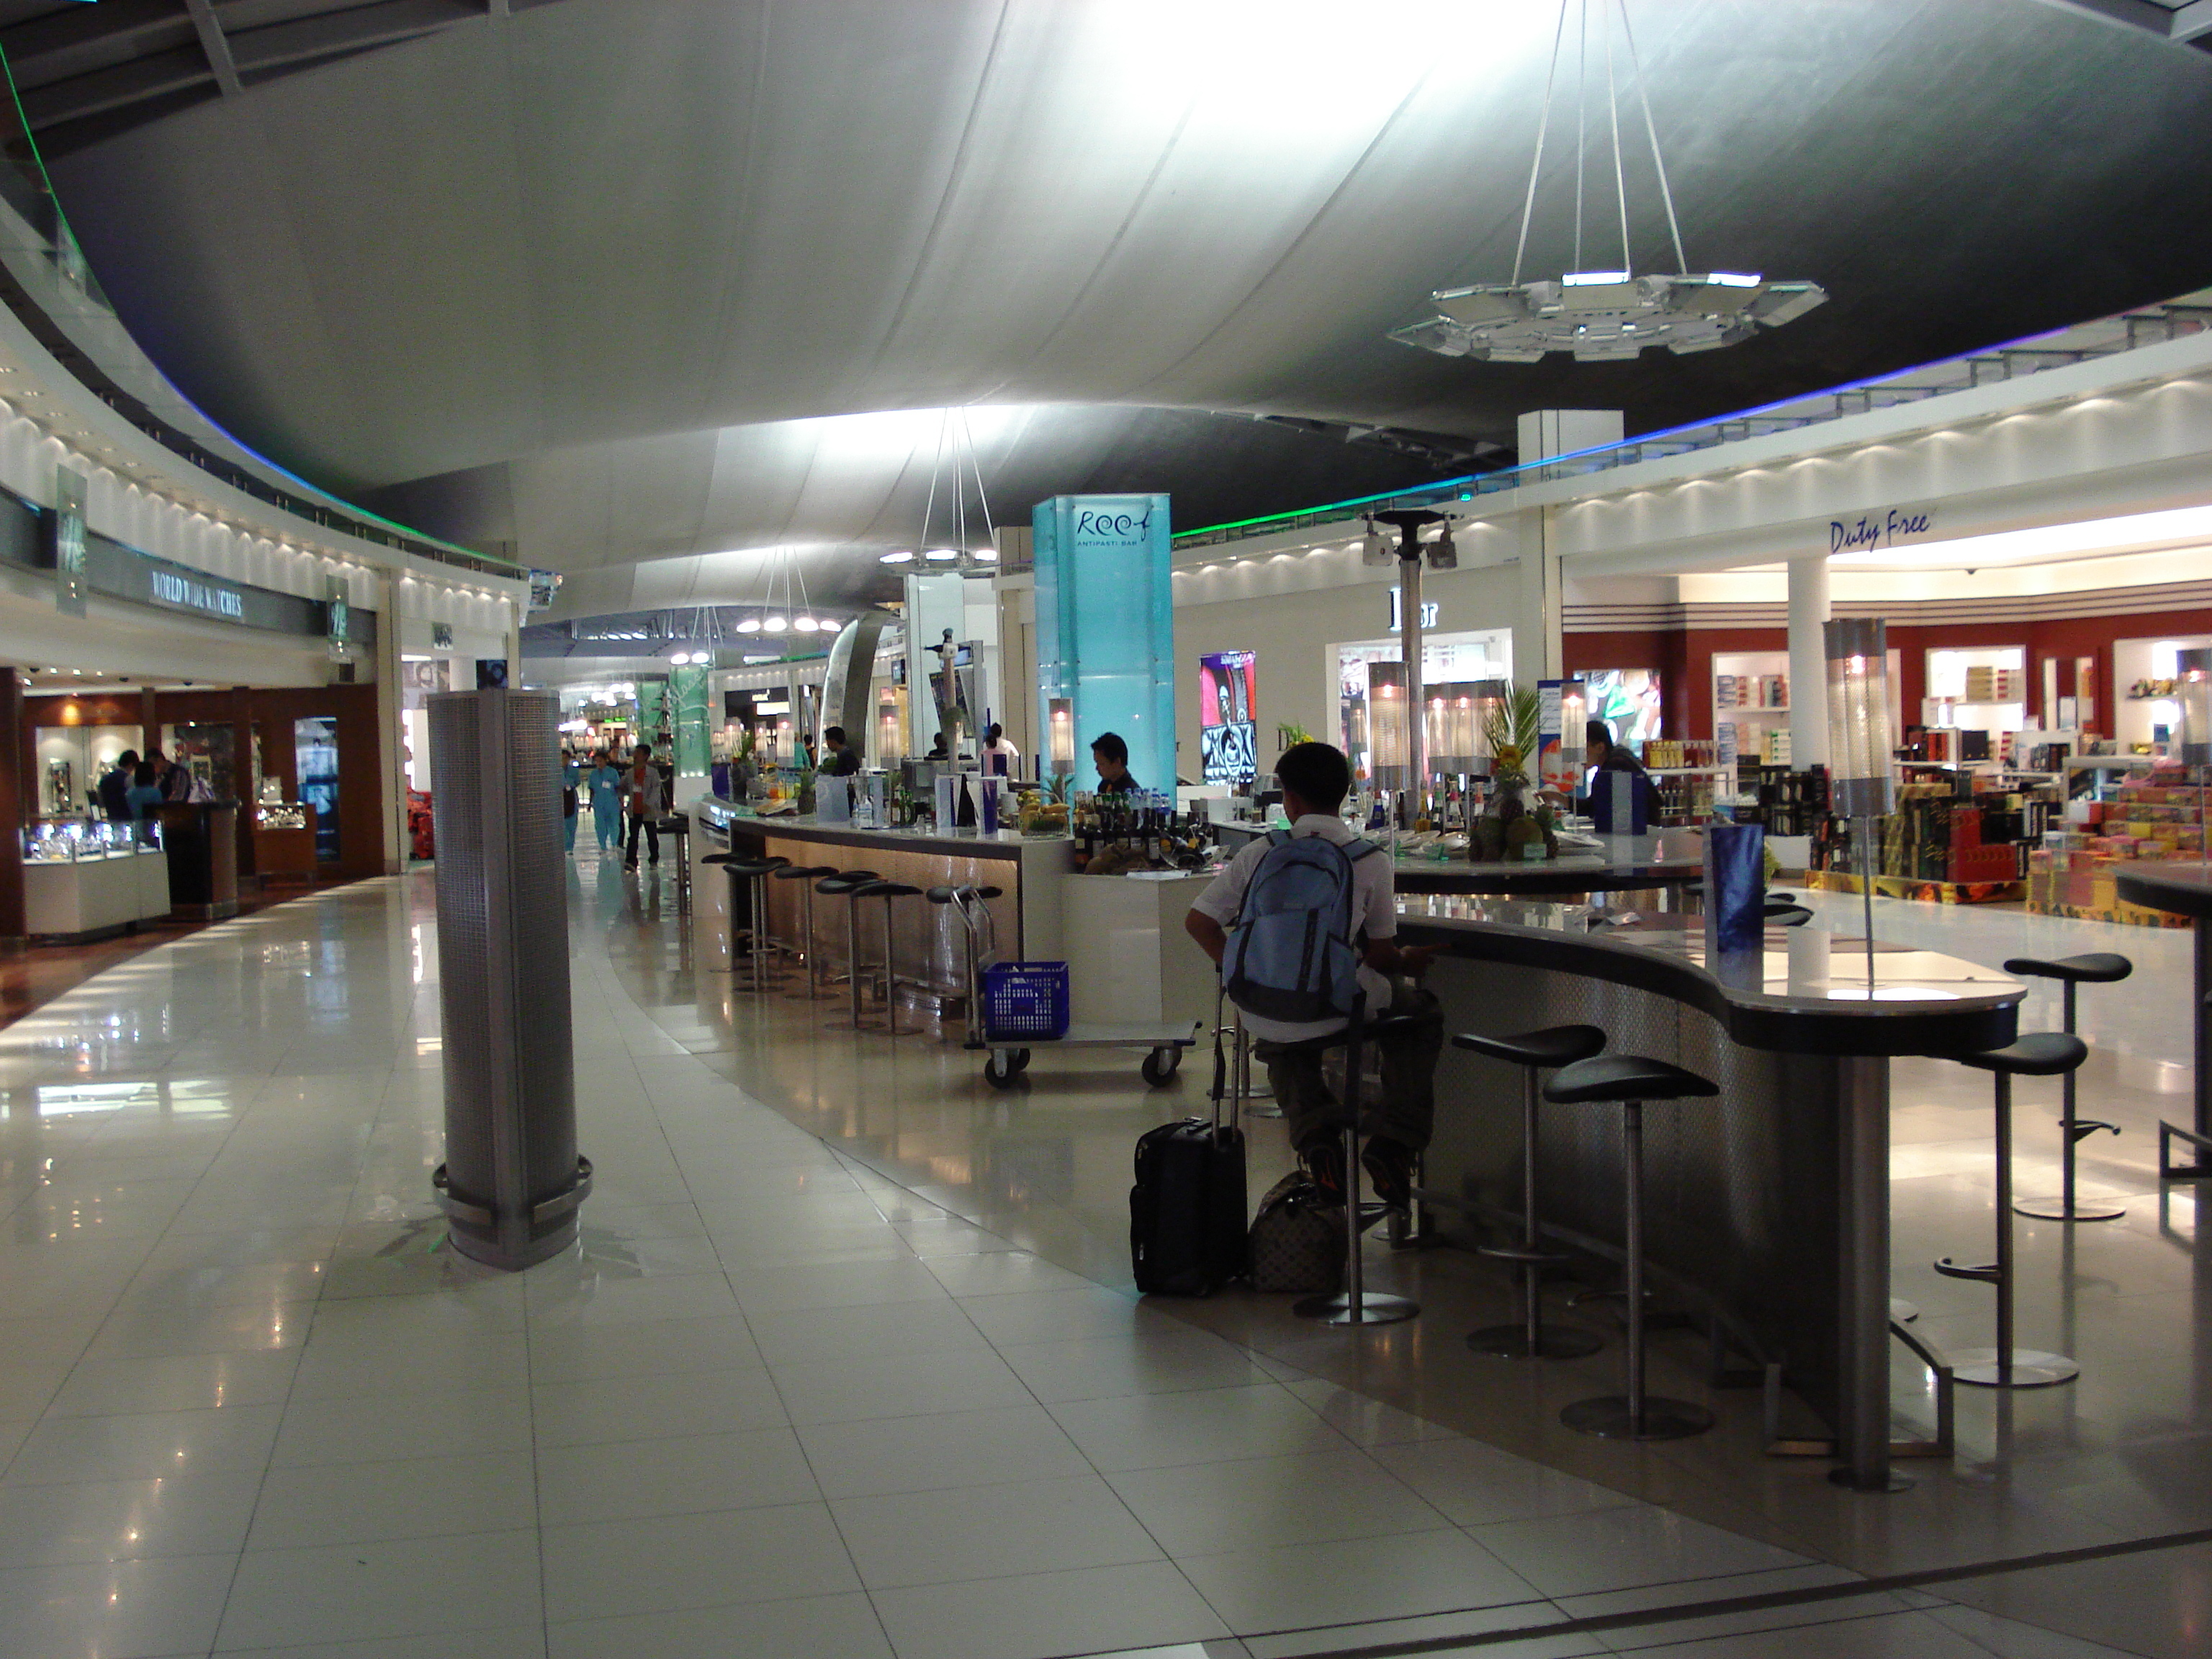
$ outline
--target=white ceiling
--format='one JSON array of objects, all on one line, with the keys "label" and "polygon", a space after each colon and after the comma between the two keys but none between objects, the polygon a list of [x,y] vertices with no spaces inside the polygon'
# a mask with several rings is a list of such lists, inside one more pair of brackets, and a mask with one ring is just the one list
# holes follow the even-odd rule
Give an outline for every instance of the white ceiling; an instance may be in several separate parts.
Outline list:
[{"label": "white ceiling", "polygon": [[[1537,406],[1626,407],[1632,430],[1730,409],[2180,292],[2212,270],[2212,59],[2033,0],[1631,0],[1692,264],[1820,280],[1835,298],[1790,328],[1723,353],[1616,365],[1482,365],[1435,358],[1383,340],[1432,288],[1507,275],[1551,44],[1552,8],[1516,0],[570,0],[472,23],[204,103],[55,161],[57,187],[104,283],[140,339],[194,399],[262,450],[343,492],[412,490],[436,530],[513,543],[517,557],[569,570],[720,554],[772,537],[849,563],[903,537],[914,453],[875,413],[973,404],[1059,410],[1031,431],[1036,465],[995,493],[1006,511],[1103,472],[1126,434],[1073,408],[1269,412],[1510,440],[1514,414]],[[1530,260],[1555,270],[1572,258],[1561,103]],[[1337,444],[1250,511],[1345,495]],[[1632,152],[1637,260],[1658,259],[1665,230]],[[1181,457],[1188,475],[1236,484],[1234,452],[1206,439]]]}]

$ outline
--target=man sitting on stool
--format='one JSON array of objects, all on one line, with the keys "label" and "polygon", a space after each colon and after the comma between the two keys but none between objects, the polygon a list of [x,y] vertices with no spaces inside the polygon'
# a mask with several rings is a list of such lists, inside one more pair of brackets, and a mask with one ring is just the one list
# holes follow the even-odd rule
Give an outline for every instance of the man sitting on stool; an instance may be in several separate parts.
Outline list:
[{"label": "man sitting on stool", "polygon": [[[1369,1115],[1370,1138],[1362,1158],[1379,1199],[1395,1208],[1409,1206],[1413,1161],[1430,1139],[1433,1115],[1433,1075],[1442,1044],[1442,1015],[1437,998],[1409,981],[1424,972],[1437,954],[1434,947],[1397,947],[1393,877],[1389,856],[1350,831],[1337,814],[1352,781],[1345,754],[1326,744],[1309,741],[1285,750],[1276,769],[1291,828],[1243,848],[1194,902],[1186,919],[1186,930],[1219,965],[1246,907],[1248,891],[1263,863],[1298,839],[1315,836],[1344,850],[1351,887],[1349,944],[1358,954],[1357,983],[1364,994],[1366,1018],[1413,1015],[1419,1021],[1379,1037],[1383,1097]],[[1340,1201],[1346,1188],[1341,1136],[1351,1109],[1332,1098],[1322,1079],[1323,1041],[1342,1032],[1349,1022],[1343,1015],[1291,1023],[1242,1009],[1244,1026],[1256,1039],[1253,1054],[1267,1065],[1273,1094],[1282,1107],[1293,1147],[1318,1186]],[[1358,1079],[1348,1079],[1346,1094],[1358,1098]]]}]

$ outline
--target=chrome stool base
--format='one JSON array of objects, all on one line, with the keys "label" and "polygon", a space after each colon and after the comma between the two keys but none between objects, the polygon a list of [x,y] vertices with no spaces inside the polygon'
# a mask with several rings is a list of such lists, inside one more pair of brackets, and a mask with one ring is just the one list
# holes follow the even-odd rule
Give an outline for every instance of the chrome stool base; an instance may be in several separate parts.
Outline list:
[{"label": "chrome stool base", "polygon": [[2048,1387],[2073,1381],[2079,1376],[2080,1365],[2065,1356],[2046,1352],[2014,1348],[2009,1378],[2004,1376],[1997,1349],[1985,1347],[1960,1351],[1952,1356],[1954,1382],[1984,1387],[2021,1389]]},{"label": "chrome stool base", "polygon": [[1310,1297],[1292,1304],[1293,1315],[1333,1326],[1380,1325],[1410,1320],[1419,1313],[1419,1304],[1401,1297],[1370,1291],[1360,1297],[1358,1311],[1354,1314],[1352,1297],[1347,1293]]},{"label": "chrome stool base", "polygon": [[1559,1419],[1565,1426],[1595,1437],[1644,1442],[1685,1438],[1711,1429],[1716,1419],[1710,1412],[1688,1401],[1646,1395],[1639,1427],[1628,1396],[1601,1396],[1577,1402],[1563,1409]]},{"label": "chrome stool base", "polygon": [[1478,1353],[1511,1359],[1566,1359],[1583,1358],[1601,1351],[1605,1344],[1598,1334],[1571,1327],[1540,1326],[1532,1346],[1530,1334],[1523,1324],[1483,1327],[1469,1334],[1465,1340],[1469,1349]]},{"label": "chrome stool base", "polygon": [[2070,1206],[2063,1196],[2021,1200],[2013,1206],[2014,1213],[2035,1218],[2081,1223],[2103,1222],[2120,1218],[2127,1213],[2124,1206],[2075,1199]]}]

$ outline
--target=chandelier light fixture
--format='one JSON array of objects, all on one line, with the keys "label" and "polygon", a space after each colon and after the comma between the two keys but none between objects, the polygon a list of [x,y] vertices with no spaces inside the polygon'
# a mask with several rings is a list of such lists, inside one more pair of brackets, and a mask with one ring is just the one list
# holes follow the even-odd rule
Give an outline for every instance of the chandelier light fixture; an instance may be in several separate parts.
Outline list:
[{"label": "chandelier light fixture", "polygon": [[834,618],[817,616],[809,603],[804,573],[798,555],[788,548],[779,547],[771,551],[763,598],[757,611],[735,623],[733,631],[744,635],[768,635],[836,633],[839,625]]},{"label": "chandelier light fixture", "polygon": [[[1629,360],[1661,345],[1677,354],[1711,349],[1747,341],[1759,329],[1778,327],[1826,301],[1826,290],[1812,282],[1769,280],[1756,273],[1689,270],[1625,0],[1597,0],[1620,246],[1618,266],[1594,269],[1583,262],[1586,158],[1590,149],[1588,115],[1592,0],[1560,0],[1559,13],[1510,282],[1435,290],[1431,316],[1391,332],[1390,339],[1444,355],[1494,362],[1534,362],[1555,351],[1581,361]],[[1524,264],[1571,3],[1578,6],[1573,266],[1560,276],[1523,281]],[[1641,113],[1674,258],[1674,273],[1638,273],[1633,267],[1612,21],[1614,10]]]},{"label": "chandelier light fixture", "polygon": [[[948,408],[941,410],[938,442],[922,523],[914,547],[878,555],[880,563],[897,567],[919,562],[938,569],[967,570],[998,563],[994,526],[967,412]],[[969,493],[972,486],[975,521],[981,531],[980,543],[971,546]],[[942,492],[949,499],[946,520],[935,520],[935,503]],[[949,451],[951,478],[944,480]],[[938,539],[932,544],[933,525]]]}]

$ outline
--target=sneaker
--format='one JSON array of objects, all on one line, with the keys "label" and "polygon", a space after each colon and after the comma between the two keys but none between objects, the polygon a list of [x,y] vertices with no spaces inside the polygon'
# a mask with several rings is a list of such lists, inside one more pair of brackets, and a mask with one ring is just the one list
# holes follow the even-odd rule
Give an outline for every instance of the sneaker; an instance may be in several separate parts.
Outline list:
[{"label": "sneaker", "polygon": [[1386,1137],[1371,1137],[1362,1154],[1361,1163],[1370,1179],[1372,1189],[1376,1198],[1389,1208],[1403,1211],[1410,1210],[1415,1155],[1403,1145]]},{"label": "sneaker", "polygon": [[1346,1172],[1341,1140],[1333,1133],[1312,1141],[1300,1154],[1300,1162],[1316,1185],[1331,1204],[1342,1205],[1346,1188]]},{"label": "sneaker", "polygon": [[626,872],[635,872],[639,867],[635,860],[626,861],[623,866]]}]

